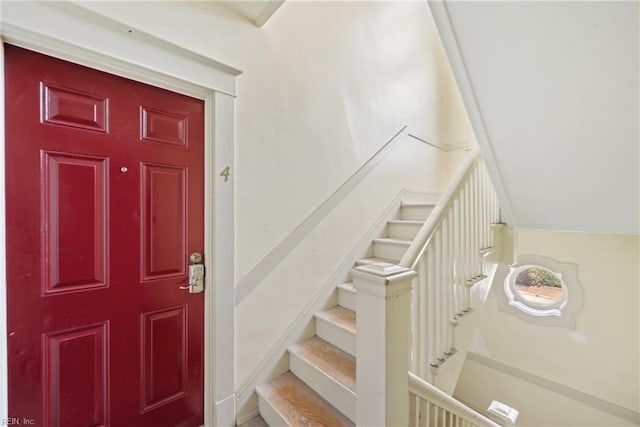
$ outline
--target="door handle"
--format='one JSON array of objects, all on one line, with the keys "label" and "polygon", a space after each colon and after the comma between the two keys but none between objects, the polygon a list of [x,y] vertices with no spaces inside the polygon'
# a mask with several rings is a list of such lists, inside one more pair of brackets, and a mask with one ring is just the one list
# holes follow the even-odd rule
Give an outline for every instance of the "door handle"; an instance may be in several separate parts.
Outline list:
[{"label": "door handle", "polygon": [[190,290],[192,288],[192,284],[191,282],[186,286],[180,286],[179,289],[182,290]]},{"label": "door handle", "polygon": [[193,252],[190,257],[189,273],[188,280],[188,285],[179,287],[180,290],[189,290],[189,293],[200,293],[204,291],[204,281],[205,275],[204,264],[202,264],[202,257],[201,253]]}]

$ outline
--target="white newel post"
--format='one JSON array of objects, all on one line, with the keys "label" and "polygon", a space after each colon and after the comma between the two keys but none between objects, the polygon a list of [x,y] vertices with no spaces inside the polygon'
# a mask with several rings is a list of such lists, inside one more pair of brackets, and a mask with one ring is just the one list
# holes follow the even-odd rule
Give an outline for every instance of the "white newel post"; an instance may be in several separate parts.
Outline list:
[{"label": "white newel post", "polygon": [[356,424],[361,427],[398,426],[407,427],[409,419],[408,377],[410,350],[410,312],[412,279],[417,275],[413,270],[388,263],[376,263],[355,268],[352,272],[354,286],[357,291],[357,344],[356,391],[357,395]]}]

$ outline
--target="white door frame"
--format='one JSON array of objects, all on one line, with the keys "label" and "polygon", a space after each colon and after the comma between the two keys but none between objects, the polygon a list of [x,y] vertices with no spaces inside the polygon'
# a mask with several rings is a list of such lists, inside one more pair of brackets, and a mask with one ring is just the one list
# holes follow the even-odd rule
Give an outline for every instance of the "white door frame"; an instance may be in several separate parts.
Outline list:
[{"label": "white door frame", "polygon": [[[206,426],[234,426],[236,417],[235,398],[234,311],[235,231],[234,227],[235,185],[234,140],[235,104],[235,79],[240,71],[148,35],[135,31],[107,18],[89,12],[77,6],[64,5],[59,7],[48,5],[45,13],[58,13],[57,19],[49,19],[57,25],[46,29],[47,23],[33,18],[31,10],[22,20],[18,14],[1,22],[0,35],[2,41],[66,60],[205,100],[205,264],[207,271],[207,288],[205,292],[205,390],[204,401]],[[0,422],[8,417],[6,261],[4,99],[4,50],[0,44],[0,199],[0,319]],[[62,33],[74,25],[82,26],[89,22],[92,26],[93,38],[99,41],[88,47],[81,27],[76,38]],[[218,174],[229,165],[231,174],[228,180]],[[107,43],[112,51],[118,51],[117,55],[101,48],[100,43]],[[128,44],[121,44],[124,35]]]}]

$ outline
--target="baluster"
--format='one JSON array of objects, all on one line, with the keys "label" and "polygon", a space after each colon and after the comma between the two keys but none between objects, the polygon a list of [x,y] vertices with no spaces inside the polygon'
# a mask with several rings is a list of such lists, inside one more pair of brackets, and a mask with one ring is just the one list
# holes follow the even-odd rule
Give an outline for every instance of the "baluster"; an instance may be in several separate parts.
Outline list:
[{"label": "baluster", "polygon": [[431,408],[431,404],[432,403],[424,401],[424,410],[425,408],[424,415],[424,422],[425,420],[424,426],[427,427],[432,427],[431,418],[432,413]]},{"label": "baluster", "polygon": [[487,190],[486,175],[484,167],[484,163],[480,163],[480,167],[482,195],[482,234],[483,232],[482,241],[482,247],[485,248],[489,247],[488,240],[488,223],[489,223],[487,210],[488,206],[487,199]]},{"label": "baluster", "polygon": [[436,318],[435,285],[435,265],[434,246],[432,243],[427,250],[428,261],[427,276],[427,291],[428,307],[427,311],[428,319],[428,328],[429,332],[427,338],[428,352],[429,356],[428,360],[430,365],[437,366],[436,354]]},{"label": "baluster", "polygon": [[479,240],[478,245],[479,249],[484,248],[484,200],[484,188],[483,177],[481,167],[482,164],[479,162],[476,167],[477,172],[478,184],[478,205],[479,215],[478,219],[479,233]]},{"label": "baluster", "polygon": [[410,366],[411,371],[422,377],[422,373],[420,370],[420,356],[419,351],[422,331],[421,329],[420,312],[421,312],[419,303],[420,301],[422,278],[422,259],[418,261],[417,270],[418,275],[414,280],[411,298],[411,323]]},{"label": "baluster", "polygon": [[409,401],[409,427],[417,427],[418,414],[417,409],[418,409],[419,397],[412,394],[410,394]]},{"label": "baluster", "polygon": [[478,243],[478,205],[477,174],[477,170],[474,166],[471,176],[472,190],[472,203],[471,207],[472,221],[472,231],[471,229],[472,237],[472,264],[473,262],[472,276],[474,279],[477,275],[478,268],[477,264]]},{"label": "baluster", "polygon": [[441,227],[438,227],[435,233],[435,279],[434,288],[435,286],[436,310],[436,357],[440,363],[443,361],[442,325],[441,324],[443,305],[441,288],[441,284],[443,280],[442,273],[443,272],[442,265],[442,238]]},{"label": "baluster", "polygon": [[464,216],[465,228],[464,232],[465,236],[464,238],[465,244],[465,272],[462,291],[463,293],[462,301],[463,301],[464,312],[468,312],[469,305],[467,295],[468,288],[465,283],[472,278],[472,242],[471,219],[472,205],[471,190],[472,190],[470,178],[465,184],[465,209]]},{"label": "baluster", "polygon": [[442,341],[443,346],[442,349],[445,358],[449,356],[450,352],[448,332],[449,316],[449,301],[450,297],[449,290],[449,282],[450,278],[449,271],[449,265],[450,259],[449,254],[450,240],[448,239],[449,231],[449,223],[448,216],[444,216],[442,223],[442,279],[441,287],[442,303],[443,303],[441,315],[441,328],[443,340]]},{"label": "baluster", "polygon": [[480,240],[480,229],[481,231],[480,218],[481,211],[480,204],[480,183],[478,170],[476,162],[473,173],[474,177],[474,236],[475,240],[474,247],[474,277],[478,276],[481,272],[480,263],[480,249],[481,245]]},{"label": "baluster", "polygon": [[420,399],[420,418],[418,418],[418,426],[421,427],[428,427],[429,425],[429,403],[425,400],[421,398]]},{"label": "baluster", "polygon": [[447,334],[448,338],[447,344],[448,352],[451,354],[454,348],[454,324],[453,324],[455,316],[454,301],[454,294],[455,290],[454,283],[454,249],[455,245],[454,236],[454,230],[453,209],[450,209],[448,215],[448,237],[447,239],[449,243],[448,248],[448,263],[447,268],[448,272],[447,289],[448,306],[446,324],[448,332]]},{"label": "baluster", "polygon": [[465,282],[471,278],[471,246],[472,242],[471,225],[471,182],[467,181],[465,184],[465,193],[464,230],[465,252],[465,271],[464,280]]},{"label": "baluster", "polygon": [[486,241],[486,247],[491,247],[491,213],[490,192],[490,188],[486,168],[482,162],[483,170],[484,193],[485,207],[485,219]]},{"label": "baluster", "polygon": [[460,199],[461,193],[459,193],[453,203],[453,214],[454,252],[453,258],[454,266],[454,311],[453,315],[455,319],[461,312],[460,299],[461,273],[461,248],[462,244],[460,228]]},{"label": "baluster", "polygon": [[426,378],[429,371],[429,361],[427,351],[428,351],[430,336],[428,330],[428,314],[429,310],[428,291],[428,266],[427,252],[425,252],[419,264],[420,268],[419,276],[420,282],[420,299],[418,304],[419,310],[419,318],[421,334],[418,339],[417,343],[419,348],[419,357],[418,362],[420,375],[424,379]]}]

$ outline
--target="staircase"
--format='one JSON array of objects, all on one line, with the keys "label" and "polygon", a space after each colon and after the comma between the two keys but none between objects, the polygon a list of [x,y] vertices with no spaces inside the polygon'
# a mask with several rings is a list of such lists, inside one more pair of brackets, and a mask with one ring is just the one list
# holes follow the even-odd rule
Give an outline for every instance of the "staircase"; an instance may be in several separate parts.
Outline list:
[{"label": "staircase", "polygon": [[[388,426],[499,427],[496,423],[434,386],[436,375],[447,371],[455,373],[456,364],[446,363],[460,348],[455,331],[460,320],[485,302],[472,288],[490,278],[485,275],[485,255],[501,252],[493,245],[500,240],[499,205],[484,164],[477,150],[472,151],[436,205],[402,202],[396,218],[388,221],[382,236],[374,239],[366,258],[356,261],[351,274],[353,281],[337,285],[338,305],[315,314],[316,335],[288,348],[290,371],[257,387],[259,411],[262,417],[252,421],[273,426],[348,426],[353,425]],[[356,307],[361,324],[356,328]],[[361,359],[356,366],[356,354]]]},{"label": "staircase", "polygon": [[[339,305],[315,314],[316,336],[295,344],[288,349],[290,371],[257,387],[260,414],[269,426],[354,426],[356,419],[356,291],[351,281],[337,286]],[[396,219],[389,220],[383,236],[373,240],[369,257],[356,261],[355,266],[369,265],[380,262],[398,264],[433,209],[434,204],[402,202]]]}]

